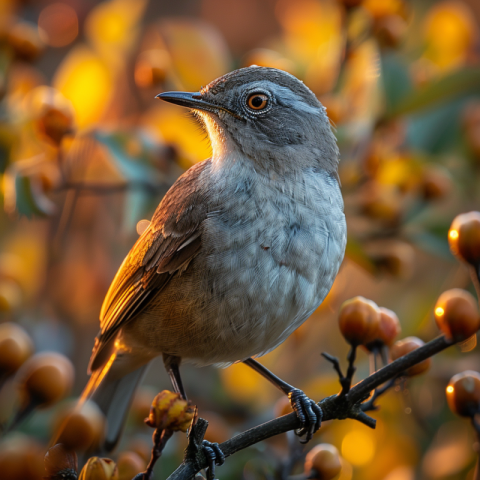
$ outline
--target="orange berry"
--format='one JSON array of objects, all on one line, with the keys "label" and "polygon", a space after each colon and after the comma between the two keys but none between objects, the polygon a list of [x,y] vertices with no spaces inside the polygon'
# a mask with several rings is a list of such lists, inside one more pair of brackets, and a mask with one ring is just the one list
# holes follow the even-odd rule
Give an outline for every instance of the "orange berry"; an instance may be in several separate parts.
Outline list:
[{"label": "orange berry", "polygon": [[[392,361],[404,356],[409,353],[415,350],[424,345],[424,342],[420,339],[416,337],[408,337],[394,343],[390,350],[390,354]],[[418,375],[425,372],[429,369],[431,363],[431,359],[429,358],[411,367],[406,371],[407,375],[412,376]]]},{"label": "orange berry", "polygon": [[307,454],[305,462],[305,473],[308,478],[314,480],[330,480],[340,473],[342,467],[339,453],[336,447],[330,444],[318,444]]},{"label": "orange berry", "polygon": [[396,278],[408,278],[413,274],[415,259],[415,250],[411,245],[403,241],[393,239],[373,242],[366,251],[370,256],[372,260],[379,270]]},{"label": "orange berry", "polygon": [[121,453],[118,458],[117,464],[118,472],[118,480],[131,480],[139,473],[145,470],[146,466],[146,461],[136,453],[131,451],[127,451]]},{"label": "orange berry", "polygon": [[339,324],[341,332],[345,339],[352,345],[360,345],[369,340],[372,332],[376,329],[381,316],[377,305],[372,301],[360,296],[357,296],[343,303],[340,310],[339,319]]},{"label": "orange berry", "polygon": [[35,24],[28,22],[19,22],[9,29],[7,37],[7,42],[12,49],[16,57],[28,61],[33,61],[44,51],[44,44],[40,38],[37,27]]},{"label": "orange berry", "polygon": [[436,167],[431,166],[431,167],[425,169],[423,173],[420,186],[422,195],[425,200],[437,200],[446,197],[451,192],[452,186],[452,178],[446,170]]},{"label": "orange berry", "polygon": [[350,8],[356,7],[360,5],[364,1],[362,0],[339,0],[339,2],[345,6],[345,7]]},{"label": "orange berry", "polygon": [[46,480],[77,480],[77,456],[75,452],[66,448],[65,446],[59,443],[49,449],[44,458],[46,477],[43,478]]},{"label": "orange berry", "polygon": [[462,260],[476,267],[480,266],[480,212],[473,211],[471,212],[459,215],[453,220],[448,236],[451,251]]},{"label": "orange berry", "polygon": [[128,450],[133,452],[140,456],[146,464],[150,460],[151,454],[151,443],[146,441],[142,438],[137,436],[133,440],[129,442],[128,446]]},{"label": "orange berry", "polygon": [[480,412],[480,373],[473,371],[465,371],[452,377],[446,389],[446,397],[451,411],[461,416],[471,417]]},{"label": "orange berry", "polygon": [[41,444],[32,438],[22,434],[14,433],[2,441],[0,445],[0,478],[7,480],[42,480],[44,472],[44,465],[43,461],[44,455],[44,450]]},{"label": "orange berry", "polygon": [[138,425],[144,425],[145,418],[149,416],[152,401],[155,397],[157,390],[150,386],[142,385],[137,390],[134,397],[130,411],[130,415],[132,420]]},{"label": "orange berry", "polygon": [[436,303],[434,312],[437,325],[440,330],[447,338],[452,339],[456,342],[460,342],[467,339],[480,329],[480,316],[475,298],[467,291],[460,289],[451,289],[441,294]]},{"label": "orange berry", "polygon": [[32,402],[37,403],[39,406],[46,407],[51,405],[66,397],[70,392],[73,384],[74,376],[74,369],[72,363],[64,356],[60,354],[51,352],[43,352],[30,357],[22,366],[17,373],[17,379],[19,383],[22,396],[25,404]]},{"label": "orange berry", "polygon": [[30,357],[33,352],[33,345],[29,336],[22,327],[14,323],[7,322],[0,325],[0,375],[9,375],[17,371],[26,360]]},{"label": "orange berry", "polygon": [[93,402],[88,401],[80,405],[76,402],[69,404],[66,408],[62,409],[58,412],[54,421],[55,425],[54,429],[57,433],[57,441],[62,444],[67,448],[74,450],[84,451],[95,445],[101,437],[103,432],[105,419],[99,407]]},{"label": "orange berry", "polygon": [[399,334],[401,330],[399,319],[395,312],[383,307],[379,307],[380,318],[378,323],[371,334],[371,340],[367,344],[368,349],[372,349],[384,345],[390,346],[394,343],[395,339]]},{"label": "orange berry", "polygon": [[162,430],[169,429],[175,431],[182,431],[186,432],[192,420],[194,411],[189,402],[183,400],[179,394],[164,390],[157,395],[152,402],[149,416],[145,421],[146,425]]},{"label": "orange berry", "polygon": [[114,461],[107,458],[91,457],[87,462],[83,468],[77,480],[118,480],[118,469]]},{"label": "orange berry", "polygon": [[400,16],[401,15],[387,15],[376,20],[374,28],[374,35],[381,46],[392,48],[395,48],[399,46],[405,37],[407,26],[405,19]]},{"label": "orange berry", "polygon": [[141,88],[147,88],[159,85],[163,83],[169,71],[171,62],[168,53],[164,50],[156,49],[144,51],[140,54],[136,62],[134,76],[137,86]]},{"label": "orange berry", "polygon": [[64,136],[74,131],[74,110],[70,101],[54,88],[44,86],[40,86],[33,90],[31,96],[31,106],[37,131],[41,137],[43,137],[58,146],[61,142]]}]

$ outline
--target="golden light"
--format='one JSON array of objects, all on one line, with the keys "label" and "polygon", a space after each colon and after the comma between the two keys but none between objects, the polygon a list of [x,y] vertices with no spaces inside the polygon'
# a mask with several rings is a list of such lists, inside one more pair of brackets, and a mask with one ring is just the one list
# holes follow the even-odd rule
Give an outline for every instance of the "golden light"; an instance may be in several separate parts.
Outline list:
[{"label": "golden light", "polygon": [[353,430],[346,434],[342,442],[341,448],[342,456],[350,463],[356,466],[362,466],[371,462],[374,457],[376,448],[374,440],[371,433],[369,431]]},{"label": "golden light", "polygon": [[449,238],[453,240],[456,240],[459,236],[459,234],[457,230],[450,230],[449,234]]},{"label": "golden light", "polygon": [[435,315],[439,317],[444,315],[444,309],[441,307],[437,307],[435,310]]},{"label": "golden light", "polygon": [[98,121],[109,103],[113,87],[110,72],[102,59],[92,51],[82,45],[71,51],[61,64],[55,75],[53,85],[67,98],[72,102],[75,111],[78,127],[88,127]]},{"label": "golden light", "polygon": [[450,387],[449,385],[446,389],[447,393],[453,393],[454,389],[454,387],[450,385]]},{"label": "golden light", "polygon": [[446,69],[453,68],[461,64],[466,60],[468,52],[475,40],[476,34],[476,28],[472,13],[468,6],[462,2],[454,1],[446,1],[438,4],[431,9],[425,21],[424,31],[427,44],[427,50],[425,56],[442,69]]},{"label": "golden light", "polygon": [[41,12],[38,19],[39,33],[41,39],[47,44],[53,47],[63,47],[73,42],[78,35],[78,17],[76,11],[70,6],[64,3],[54,3],[45,7]]},{"label": "golden light", "polygon": [[85,32],[86,36],[93,45],[104,52],[113,54],[120,49],[128,49],[136,39],[137,23],[144,11],[147,3],[145,0],[109,0],[111,1],[101,2],[91,10],[85,22]]},{"label": "golden light", "polygon": [[144,219],[138,222],[136,226],[136,230],[138,235],[142,235],[147,228],[149,227],[151,221]]}]

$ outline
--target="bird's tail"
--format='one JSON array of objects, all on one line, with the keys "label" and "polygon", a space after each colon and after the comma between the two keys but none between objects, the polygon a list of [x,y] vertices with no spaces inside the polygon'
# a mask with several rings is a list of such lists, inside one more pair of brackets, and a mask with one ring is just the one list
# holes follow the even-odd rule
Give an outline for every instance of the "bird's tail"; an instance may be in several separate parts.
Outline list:
[{"label": "bird's tail", "polygon": [[115,363],[116,358],[116,354],[112,354],[108,362],[101,368],[93,372],[80,398],[80,405],[87,400],[93,400],[99,407],[105,416],[107,426],[103,446],[103,450],[109,452],[114,449],[121,435],[128,411],[132,402],[134,393],[146,370],[149,365],[144,365],[123,376],[119,376]]}]

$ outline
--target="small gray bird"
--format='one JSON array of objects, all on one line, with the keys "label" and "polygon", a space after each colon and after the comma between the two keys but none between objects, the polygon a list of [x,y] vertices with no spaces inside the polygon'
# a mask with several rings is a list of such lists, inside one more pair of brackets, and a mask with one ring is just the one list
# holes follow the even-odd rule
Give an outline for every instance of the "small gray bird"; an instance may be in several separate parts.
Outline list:
[{"label": "small gray bird", "polygon": [[190,108],[208,132],[213,150],[213,157],[195,165],[179,178],[161,201],[150,224],[130,251],[112,282],[101,311],[101,329],[96,339],[89,367],[91,377],[82,398],[93,397],[107,416],[106,448],[112,448],[116,444],[135,389],[148,363],[155,357],[162,355],[174,389],[186,398],[179,372],[179,363],[224,366],[241,361],[252,367],[287,394],[303,428],[296,432],[308,441],[321,424],[322,410],[301,391],[282,381],[253,359],[276,348],[318,308],[331,288],[343,258],[346,244],[346,226],[337,170],[339,152],[324,108],[311,91],[295,77],[281,70],[253,66],[234,71],[212,82],[197,93],[169,92],[157,95],[162,100]]}]

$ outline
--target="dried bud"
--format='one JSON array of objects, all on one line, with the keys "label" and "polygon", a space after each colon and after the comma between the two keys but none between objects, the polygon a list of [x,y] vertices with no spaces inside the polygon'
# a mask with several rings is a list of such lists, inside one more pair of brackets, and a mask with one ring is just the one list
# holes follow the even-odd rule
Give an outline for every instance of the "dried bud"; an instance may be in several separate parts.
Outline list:
[{"label": "dried bud", "polygon": [[44,480],[77,480],[77,457],[75,452],[66,448],[65,446],[59,443],[49,449],[44,458],[46,477],[45,475]]},{"label": "dried bud", "polygon": [[53,88],[44,86],[40,86],[31,92],[31,104],[35,121],[36,128],[41,137],[43,137],[58,146],[65,135],[73,132],[74,128],[74,110],[71,102],[58,91]]},{"label": "dried bud", "polygon": [[22,366],[17,373],[17,378],[19,383],[22,396],[25,404],[33,402],[39,406],[46,407],[52,405],[68,395],[72,388],[74,377],[74,369],[69,359],[60,354],[51,352],[43,352],[30,357]]},{"label": "dried bud", "polygon": [[352,345],[360,345],[367,341],[371,338],[371,334],[377,327],[380,317],[380,313],[377,305],[372,301],[360,296],[357,296],[347,301],[342,304],[339,316],[339,324],[341,332],[345,339]]},{"label": "dried bud", "polygon": [[66,408],[62,409],[58,412],[54,421],[57,441],[63,444],[67,448],[80,451],[84,451],[97,443],[103,433],[105,420],[101,411],[95,403],[90,401],[87,401],[82,404],[76,402],[69,404]]},{"label": "dried bud", "polygon": [[376,327],[371,334],[371,338],[372,340],[367,343],[367,348],[370,350],[383,345],[390,346],[394,343],[395,339],[399,334],[401,330],[400,322],[397,315],[393,311],[383,307],[379,307],[380,316],[379,321],[376,325]]},{"label": "dried bud", "polygon": [[305,462],[305,473],[308,478],[314,480],[330,480],[340,473],[342,467],[340,457],[337,448],[330,444],[318,444],[308,453]]},{"label": "dried bud", "polygon": [[[416,337],[408,337],[398,341],[391,347],[390,353],[392,361],[393,361],[415,350],[424,345],[424,342],[420,339]],[[418,375],[423,373],[429,369],[431,363],[431,359],[429,358],[411,367],[406,371],[407,375],[412,376]]]},{"label": "dried bud", "polygon": [[186,400],[183,400],[179,394],[164,390],[155,397],[152,403],[149,416],[145,421],[147,425],[161,430],[170,429],[168,430],[178,431],[180,430],[186,432],[190,424],[193,417],[194,410]]},{"label": "dried bud", "polygon": [[451,225],[448,237],[451,251],[462,260],[476,267],[480,266],[480,212],[473,211],[468,213],[459,215],[455,218]]},{"label": "dried bud", "polygon": [[119,455],[117,463],[118,473],[118,480],[132,480],[132,478],[140,472],[144,471],[146,467],[146,463],[136,452],[126,451],[128,452],[123,452]]},{"label": "dried bud", "polygon": [[480,373],[473,371],[465,371],[452,377],[446,389],[446,397],[451,411],[461,416],[472,417],[476,414],[480,413]]},{"label": "dried bud", "polygon": [[118,480],[118,470],[116,465],[114,461],[108,458],[91,457],[87,462],[83,468],[79,476],[78,480]]},{"label": "dried bud", "polygon": [[28,22],[19,22],[10,29],[7,36],[7,42],[12,49],[16,57],[28,61],[33,61],[44,51],[44,44],[40,38],[37,27],[35,24]]},{"label": "dried bud", "polygon": [[451,289],[441,294],[435,306],[435,319],[438,327],[447,338],[452,339],[456,342],[460,342],[470,337],[480,329],[480,316],[476,300],[469,292],[461,289]]},{"label": "dried bud", "polygon": [[9,375],[15,373],[21,366],[31,355],[33,352],[33,345],[29,336],[21,326],[8,322],[6,323],[0,324],[0,376]]}]

